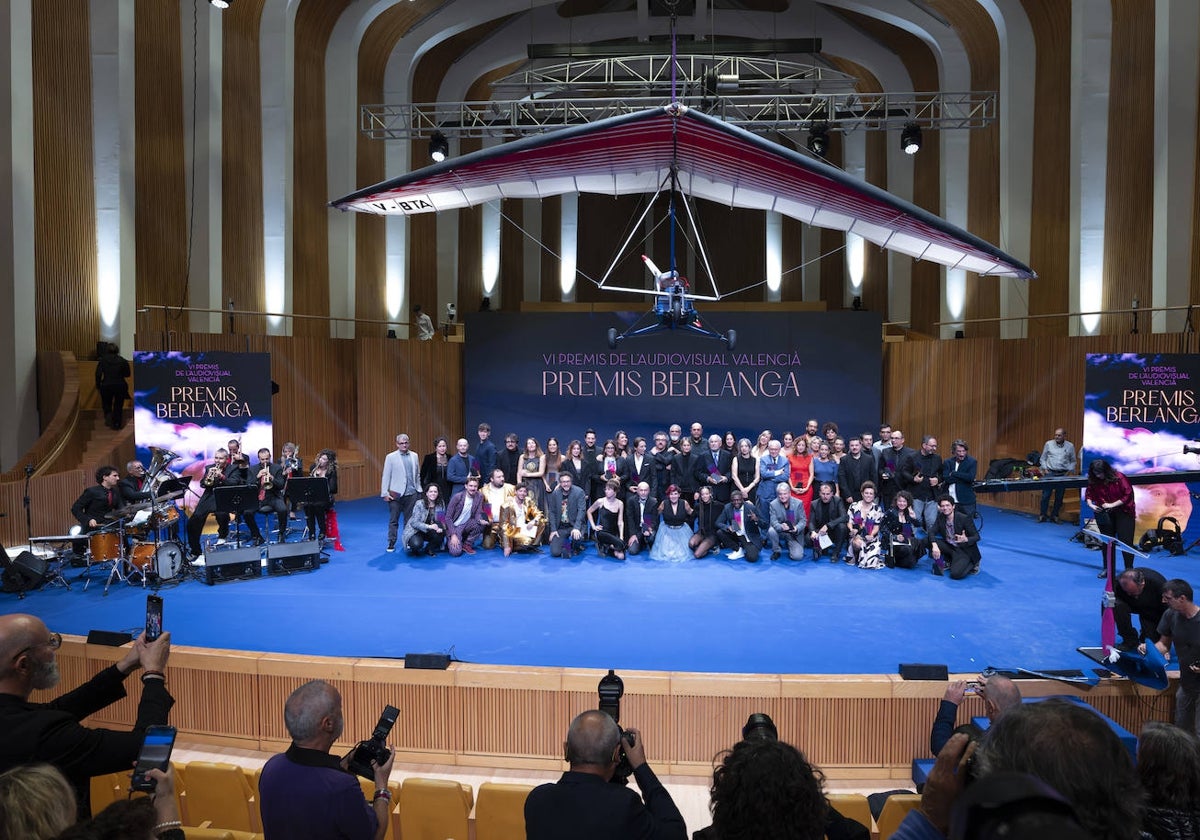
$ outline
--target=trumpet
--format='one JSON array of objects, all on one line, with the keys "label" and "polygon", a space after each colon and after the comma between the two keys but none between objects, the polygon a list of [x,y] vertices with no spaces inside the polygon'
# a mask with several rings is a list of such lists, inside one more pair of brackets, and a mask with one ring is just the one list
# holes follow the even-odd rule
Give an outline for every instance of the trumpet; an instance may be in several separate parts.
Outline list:
[{"label": "trumpet", "polygon": [[214,464],[207,469],[204,477],[201,481],[201,485],[205,488],[212,488],[218,483],[223,480],[223,470],[220,465]]},{"label": "trumpet", "polygon": [[266,492],[273,487],[273,479],[269,463],[260,459],[259,464],[259,470],[257,475],[257,479],[259,486],[258,498],[260,502],[264,500]]}]

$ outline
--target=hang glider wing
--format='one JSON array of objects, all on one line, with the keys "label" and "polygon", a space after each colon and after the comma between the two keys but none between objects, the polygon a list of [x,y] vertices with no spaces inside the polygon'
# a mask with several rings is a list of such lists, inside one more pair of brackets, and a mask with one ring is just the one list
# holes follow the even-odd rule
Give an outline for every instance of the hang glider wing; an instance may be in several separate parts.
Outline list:
[{"label": "hang glider wing", "polygon": [[978,274],[1030,279],[1036,276],[1031,269],[994,246],[936,216],[833,167],[710,116],[682,106],[666,106],[533,136],[451,159],[352,193],[330,204],[338,209],[379,214],[414,214],[462,208],[504,198],[541,198],[573,192],[615,195],[658,192],[673,166],[677,165],[679,190],[689,195],[734,207],[776,211],[813,226],[852,232],[884,248]]}]

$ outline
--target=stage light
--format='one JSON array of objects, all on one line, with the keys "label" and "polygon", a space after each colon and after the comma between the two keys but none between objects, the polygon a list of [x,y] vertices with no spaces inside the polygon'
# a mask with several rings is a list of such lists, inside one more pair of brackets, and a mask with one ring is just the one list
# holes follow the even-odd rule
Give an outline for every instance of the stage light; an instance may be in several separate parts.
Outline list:
[{"label": "stage light", "polygon": [[445,160],[449,153],[449,145],[446,137],[441,131],[435,131],[429,142],[429,154],[431,159],[435,162],[441,162]]},{"label": "stage light", "polygon": [[909,122],[905,126],[901,134],[901,146],[902,150],[905,154],[912,155],[919,151],[922,141],[922,133],[920,127],[914,122]]},{"label": "stage light", "polygon": [[229,8],[231,0],[209,0],[212,6],[220,10],[224,10]]},{"label": "stage light", "polygon": [[829,140],[828,135],[828,128],[826,124],[821,123],[810,126],[807,142],[807,147],[813,154],[823,158],[827,152]]}]

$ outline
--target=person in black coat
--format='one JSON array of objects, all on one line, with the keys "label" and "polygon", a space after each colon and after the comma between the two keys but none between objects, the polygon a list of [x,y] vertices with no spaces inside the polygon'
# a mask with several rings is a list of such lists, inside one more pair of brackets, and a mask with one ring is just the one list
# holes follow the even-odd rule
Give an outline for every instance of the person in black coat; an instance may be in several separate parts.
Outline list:
[{"label": "person in black coat", "polygon": [[[79,523],[84,533],[92,533],[112,523],[107,516],[125,504],[120,488],[120,475],[115,466],[105,465],[98,468],[95,473],[96,484],[85,489],[72,506],[71,513]],[[73,549],[76,556],[81,557],[87,551],[88,543],[86,539],[73,542]]]},{"label": "person in black coat", "polygon": [[951,579],[960,579],[979,572],[981,557],[978,546],[979,536],[972,519],[955,510],[953,499],[948,495],[941,495],[938,500],[938,514],[929,533],[930,553],[933,560],[933,573],[940,576],[945,568],[949,569]]},{"label": "person in black coat", "polygon": [[[1123,571],[1118,577],[1114,591],[1115,598],[1114,617],[1121,640],[1119,646],[1120,650],[1135,650],[1141,641],[1156,642],[1159,638],[1158,625],[1167,609],[1162,600],[1166,580],[1162,574],[1151,568],[1137,567]],[[1140,618],[1140,633],[1134,630],[1131,618],[1135,613]]]},{"label": "person in black coat", "polygon": [[[566,757],[571,767],[556,783],[544,784],[534,789],[526,799],[524,811],[527,840],[624,840],[629,837],[644,840],[686,840],[687,835],[684,820],[668,792],[646,762],[643,736],[636,728],[622,731],[607,713],[590,709],[572,720],[566,739]],[[624,785],[611,783],[623,749],[642,797]]]},{"label": "person in black coat", "polygon": [[697,486],[709,485],[712,489],[715,500],[723,504],[727,503],[731,500],[732,482],[732,455],[722,447],[722,439],[720,435],[711,435],[706,450],[697,457],[697,465],[694,471]]},{"label": "person in black coat", "polygon": [[[90,816],[90,777],[130,770],[139,752],[146,727],[166,724],[173,699],[165,687],[165,671],[170,649],[170,634],[164,632],[154,643],[138,638],[120,661],[104,669],[82,685],[48,703],[29,703],[32,691],[54,688],[60,681],[56,653],[62,642],[60,634],[50,632],[41,620],[25,613],[0,616],[0,730],[6,734],[0,741],[0,772],[33,762],[48,762],[62,772],[75,790],[80,820]],[[137,719],[131,732],[82,726],[81,721],[125,697],[124,678],[139,668],[144,668]]]},{"label": "person in black coat", "polygon": [[102,410],[107,426],[113,429],[120,429],[123,424],[124,405],[129,395],[127,380],[131,373],[128,361],[120,356],[117,345],[108,342],[99,357],[95,371],[95,384],[100,397]]}]

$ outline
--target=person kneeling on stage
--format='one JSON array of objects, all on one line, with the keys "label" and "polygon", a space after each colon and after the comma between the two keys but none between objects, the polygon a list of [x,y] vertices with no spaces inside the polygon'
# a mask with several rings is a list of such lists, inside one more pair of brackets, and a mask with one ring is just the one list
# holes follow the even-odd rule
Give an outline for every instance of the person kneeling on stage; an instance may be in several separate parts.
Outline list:
[{"label": "person kneeling on stage", "polygon": [[483,499],[478,490],[479,480],[476,476],[469,476],[464,486],[464,490],[456,494],[449,502],[446,512],[447,533],[449,538],[448,549],[451,556],[458,556],[464,553],[471,555],[476,553],[474,542],[481,538],[487,525],[485,516]]},{"label": "person kneeling on stage", "polygon": [[587,502],[587,496],[581,488],[574,486],[570,473],[559,473],[559,486],[550,494],[547,504],[551,526],[550,535],[551,554],[553,557],[572,556],[578,549],[583,536]]},{"label": "person kneeling on stage", "polygon": [[306,503],[305,508],[308,535],[310,539],[326,540],[327,517],[333,508],[338,489],[336,454],[334,450],[326,448],[319,451],[310,473],[310,478],[325,478],[327,482],[329,502],[324,504],[316,503]]},{"label": "person kneeling on stage", "polygon": [[402,537],[404,545],[410,554],[432,556],[442,549],[446,535],[446,508],[439,498],[440,492],[438,484],[430,483],[426,488],[422,497],[415,502],[410,515],[406,518]]},{"label": "person kneeling on stage", "polygon": [[756,562],[762,547],[761,522],[756,509],[752,506],[744,504],[744,497],[741,491],[734,489],[730,495],[730,503],[725,507],[717,521],[718,538],[722,547],[729,549],[728,559],[745,559],[749,562]]},{"label": "person kneeling on stage", "polygon": [[[119,486],[120,474],[114,466],[106,465],[98,468],[95,473],[96,484],[84,490],[72,506],[71,513],[79,523],[84,533],[89,533],[99,530],[108,524],[106,516],[125,504]],[[82,558],[88,547],[88,540],[83,539],[74,541],[73,547],[76,557]]]},{"label": "person kneeling on stage", "polygon": [[941,495],[938,500],[938,514],[930,533],[931,547],[930,551],[933,562],[933,573],[940,576],[945,568],[949,569],[951,579],[960,579],[979,572],[981,558],[978,546],[979,536],[972,519],[961,513],[955,511],[954,500],[948,495]]},{"label": "person kneeling on stage", "polygon": [[[808,525],[808,540],[812,548],[813,561],[818,561],[824,551],[832,551],[831,562],[837,562],[844,554],[849,537],[848,525],[849,515],[843,501],[834,491],[834,486],[828,482],[823,482],[820,486],[818,497],[812,502],[811,515]],[[827,547],[822,547],[822,538],[827,538],[828,543]]]},{"label": "person kneeling on stage", "polygon": [[514,551],[537,551],[547,522],[545,514],[539,509],[530,496],[527,485],[520,485],[515,488],[512,497],[506,505],[501,508],[499,525],[501,542],[504,556],[508,556]]},{"label": "person kneeling on stage", "polygon": [[885,542],[885,566],[907,569],[916,568],[919,560],[925,553],[926,547],[922,529],[924,524],[914,515],[911,494],[905,490],[897,493],[894,503],[894,507],[886,512],[881,523],[882,536]]},{"label": "person kneeling on stage", "polygon": [[245,519],[255,521],[258,514],[263,514],[267,534],[270,535],[270,514],[275,513],[279,535],[279,542],[285,542],[287,527],[287,506],[283,496],[285,477],[282,469],[273,464],[270,450],[262,447],[258,452],[258,465],[255,475],[254,482],[258,488],[259,505],[256,511],[249,513]]},{"label": "person kneeling on stage", "polygon": [[479,490],[484,502],[485,517],[488,521],[482,544],[484,549],[491,549],[502,542],[501,514],[506,507],[511,506],[514,493],[514,485],[507,483],[503,469],[498,467],[491,470],[490,481]]}]

